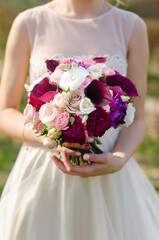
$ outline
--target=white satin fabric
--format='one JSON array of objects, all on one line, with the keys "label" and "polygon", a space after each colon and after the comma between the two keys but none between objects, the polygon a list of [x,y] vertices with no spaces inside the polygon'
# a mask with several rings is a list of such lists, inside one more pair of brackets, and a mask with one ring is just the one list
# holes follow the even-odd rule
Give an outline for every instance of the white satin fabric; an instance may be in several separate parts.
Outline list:
[{"label": "white satin fabric", "polygon": [[[3,240],[159,240],[159,197],[152,185],[135,160],[132,157],[125,166],[119,172],[109,175],[86,178],[64,174],[54,165],[50,157],[52,151],[44,148],[23,144],[17,159],[8,179],[0,201],[0,239]],[[132,32],[133,25],[137,17],[136,15],[125,11],[114,8],[108,13],[100,17],[84,20],[73,20],[65,19],[53,13],[46,7],[43,6],[26,11],[21,14],[25,20],[30,38],[30,42],[32,47],[32,54],[30,64],[30,82],[32,82],[43,73],[46,72],[45,63],[42,59],[51,57],[53,55],[59,55],[50,44],[50,38],[53,38],[52,42],[63,49],[63,42],[60,37],[58,43],[53,39],[63,34],[62,29],[66,33],[80,28],[81,39],[90,40],[90,34],[86,29],[90,30],[93,37],[95,26],[107,27],[107,31],[115,41],[113,46],[109,38],[105,37],[105,41],[98,43],[98,37],[94,35],[94,41],[96,44],[92,51],[95,56],[103,51],[109,55],[109,59],[116,59],[111,62],[111,66],[115,71],[117,66],[122,66],[119,70],[123,75],[127,71],[125,62],[126,60],[127,44],[130,32],[124,36],[124,21],[129,22],[129,28]],[[101,138],[102,144],[101,149],[106,152],[112,149],[119,135],[120,129],[115,130],[112,128]],[[70,48],[70,55],[77,57],[79,49],[76,50],[69,47],[66,52],[61,51],[67,58]],[[81,42],[81,55],[90,55],[85,46],[84,42]],[[72,35],[72,43],[76,42],[76,34]],[[56,29],[56,37],[53,30]],[[43,21],[40,25],[41,18]],[[113,54],[114,48],[116,53]],[[118,40],[116,34],[118,34]]]}]

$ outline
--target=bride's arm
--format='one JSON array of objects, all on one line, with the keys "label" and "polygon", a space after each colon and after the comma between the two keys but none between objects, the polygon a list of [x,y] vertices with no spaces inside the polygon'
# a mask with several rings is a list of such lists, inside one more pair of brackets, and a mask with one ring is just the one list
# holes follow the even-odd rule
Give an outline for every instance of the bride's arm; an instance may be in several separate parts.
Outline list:
[{"label": "bride's arm", "polygon": [[71,165],[66,156],[65,152],[63,152],[63,164],[58,162],[55,156],[52,157],[56,165],[63,171],[69,174],[78,175],[84,177],[94,176],[99,175],[107,174],[115,172],[121,169],[132,155],[141,143],[143,139],[145,126],[144,121],[144,104],[146,92],[147,84],[147,73],[149,54],[148,45],[147,30],[144,22],[139,17],[135,24],[131,37],[129,44],[128,51],[128,77],[133,81],[137,88],[140,96],[139,96],[138,100],[135,101],[136,115],[134,123],[128,128],[124,127],[121,131],[117,141],[114,148],[112,152],[104,153],[99,155],[93,154],[85,154],[84,159],[93,162],[93,165],[81,166],[75,166]]},{"label": "bride's arm", "polygon": [[[37,137],[32,129],[32,126],[28,127],[24,127],[24,118],[23,114],[19,112],[19,107],[20,103],[23,93],[24,89],[24,85],[26,81],[28,73],[30,53],[30,46],[29,39],[25,23],[24,22],[23,17],[19,15],[15,20],[12,26],[9,36],[6,49],[4,67],[2,75],[1,83],[0,88],[0,131],[4,132],[12,137],[25,142],[35,145],[42,145],[42,137]],[[90,147],[88,143],[81,146],[78,144],[70,144],[67,146],[74,148],[88,149]],[[63,147],[68,154],[73,155],[79,155],[79,152],[77,153],[67,148]],[[60,145],[56,151],[61,151]]]},{"label": "bride's arm", "polygon": [[29,62],[30,52],[29,40],[25,24],[23,18],[19,15],[15,20],[12,26],[9,36],[6,49],[4,66],[1,80],[0,89],[0,131],[1,131],[21,141],[25,141],[31,144],[41,145],[42,143],[41,138],[36,137],[31,127],[24,127],[24,119],[23,114],[19,112],[19,107],[20,103],[23,93],[24,89],[24,85],[27,78]]}]

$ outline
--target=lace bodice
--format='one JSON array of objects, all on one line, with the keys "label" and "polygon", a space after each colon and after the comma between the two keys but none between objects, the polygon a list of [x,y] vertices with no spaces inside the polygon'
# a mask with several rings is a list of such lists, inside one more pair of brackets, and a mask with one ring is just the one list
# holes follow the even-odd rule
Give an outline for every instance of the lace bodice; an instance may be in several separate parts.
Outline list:
[{"label": "lace bodice", "polygon": [[[47,70],[45,62],[48,59],[46,58],[42,58],[39,57],[35,58],[31,58],[30,61],[29,78],[29,82],[32,83],[37,79],[43,75],[47,73]],[[106,61],[106,65],[110,68],[119,72],[123,75],[126,76],[127,72],[127,60],[122,57],[123,56],[117,55],[110,56],[108,55],[102,55],[107,59]],[[56,54],[58,55],[53,55],[50,59],[58,60],[62,60],[65,56],[61,54]],[[97,56],[90,55],[92,56],[86,56],[82,55],[84,56],[72,56],[76,59],[87,58],[91,59]]]},{"label": "lace bodice", "polygon": [[107,66],[125,75],[127,74],[127,60],[128,46],[134,24],[138,16],[131,12],[119,9],[114,7],[103,15],[94,18],[82,19],[72,19],[63,17],[57,14],[48,7],[48,5],[42,5],[42,6],[30,9],[23,12],[20,15],[24,20],[27,29],[30,42],[31,53],[29,74],[31,83],[47,72],[46,68],[45,59],[51,59],[60,60],[66,57],[73,57],[77,59],[80,59],[84,57],[89,58],[105,56],[107,60],[106,62]]}]

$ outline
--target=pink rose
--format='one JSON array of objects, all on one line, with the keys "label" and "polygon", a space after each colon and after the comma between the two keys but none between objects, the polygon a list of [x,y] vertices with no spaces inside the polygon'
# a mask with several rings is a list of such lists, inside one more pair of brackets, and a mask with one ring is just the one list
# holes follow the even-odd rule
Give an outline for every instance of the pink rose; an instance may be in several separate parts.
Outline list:
[{"label": "pink rose", "polygon": [[66,104],[65,100],[66,98],[66,94],[64,91],[63,93],[59,93],[55,95],[53,102],[53,105],[58,109],[63,110],[65,108]]},{"label": "pink rose", "polygon": [[69,113],[67,112],[66,112],[59,114],[56,118],[55,123],[55,127],[58,131],[63,130],[65,129],[69,122]]},{"label": "pink rose", "polygon": [[39,114],[39,118],[44,125],[45,123],[48,127],[52,127],[54,126],[54,122],[56,117],[59,113],[55,107],[54,106],[52,101],[49,103],[47,103],[43,105],[42,106],[40,109]]},{"label": "pink rose", "polygon": [[43,140],[43,145],[47,148],[52,149],[57,148],[58,144],[57,143],[54,139],[51,139],[47,137],[46,136]]},{"label": "pink rose", "polygon": [[61,76],[63,72],[61,69],[57,69],[57,67],[50,77],[50,81],[49,82],[50,84],[54,82],[54,83],[58,84],[60,82]]},{"label": "pink rose", "polygon": [[42,131],[45,125],[40,121],[34,126],[34,128],[35,130],[41,133],[42,133]]},{"label": "pink rose", "polygon": [[83,57],[82,62],[87,65],[96,64],[96,62],[91,59],[88,59],[84,58]]},{"label": "pink rose", "polygon": [[109,68],[105,73],[106,78],[107,76],[111,76],[115,74],[115,70],[114,72],[113,70]]},{"label": "pink rose", "polygon": [[80,88],[84,89],[91,83],[91,79],[87,78],[86,78],[84,82],[80,85]]},{"label": "pink rose", "polygon": [[33,123],[34,118],[36,111],[36,109],[32,106],[33,105],[27,104],[24,110],[24,124],[28,124],[28,125],[32,123]]}]

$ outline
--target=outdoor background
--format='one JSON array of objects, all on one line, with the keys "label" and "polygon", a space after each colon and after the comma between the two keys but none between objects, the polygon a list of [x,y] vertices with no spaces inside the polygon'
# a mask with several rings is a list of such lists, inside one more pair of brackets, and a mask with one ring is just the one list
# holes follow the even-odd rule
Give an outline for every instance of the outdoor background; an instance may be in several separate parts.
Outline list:
[{"label": "outdoor background", "polygon": [[[135,157],[159,193],[159,10],[159,0],[129,0],[129,4],[126,6],[119,6],[121,7],[135,12],[141,16],[145,21],[147,25],[148,29],[150,48],[150,60],[148,78],[148,89],[147,98],[145,106],[146,122],[147,127],[145,137],[143,142],[135,154]],[[48,2],[47,0],[0,0],[0,78],[2,71],[3,66],[4,52],[5,48],[8,34],[12,23],[17,14],[27,8],[33,7]],[[4,186],[4,185],[11,170],[14,164],[17,155],[21,145],[21,143],[15,140],[14,140],[0,132],[0,195],[2,191]],[[21,111],[23,110],[26,102],[26,98],[23,98],[21,106]]]}]

